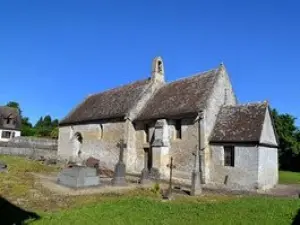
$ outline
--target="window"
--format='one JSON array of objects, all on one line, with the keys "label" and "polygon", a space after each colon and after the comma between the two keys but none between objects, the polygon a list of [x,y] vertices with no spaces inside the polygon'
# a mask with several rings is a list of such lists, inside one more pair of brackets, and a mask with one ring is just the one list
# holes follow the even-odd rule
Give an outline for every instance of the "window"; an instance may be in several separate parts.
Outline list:
[{"label": "window", "polygon": [[224,146],[224,166],[229,166],[234,167],[234,146]]},{"label": "window", "polygon": [[7,118],[6,121],[7,124],[10,124],[11,122],[11,118]]},{"label": "window", "polygon": [[12,136],[10,137],[14,138],[15,136],[15,132],[12,132]]},{"label": "window", "polygon": [[7,131],[2,131],[2,133],[1,137],[4,138],[10,138],[11,132]]},{"label": "window", "polygon": [[146,124],[144,126],[145,138],[145,140],[148,144],[149,140],[149,126],[150,125]]},{"label": "window", "polygon": [[175,138],[177,139],[181,139],[182,137],[181,122],[181,120],[176,120],[175,129]]}]

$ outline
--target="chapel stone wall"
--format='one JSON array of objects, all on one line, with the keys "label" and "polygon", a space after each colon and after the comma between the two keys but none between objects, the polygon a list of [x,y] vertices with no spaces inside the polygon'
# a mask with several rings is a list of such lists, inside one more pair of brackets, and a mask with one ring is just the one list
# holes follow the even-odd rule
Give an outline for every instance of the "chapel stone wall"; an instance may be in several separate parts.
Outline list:
[{"label": "chapel stone wall", "polygon": [[254,190],[258,188],[258,170],[259,164],[258,151],[258,147],[253,145],[241,145],[235,146],[234,151],[234,166],[225,166],[224,164],[225,160],[224,155],[224,149],[222,145],[211,145],[212,155],[211,159],[212,161],[210,175],[211,173],[211,178],[209,183],[214,185],[218,187],[236,190]]},{"label": "chapel stone wall", "polygon": [[80,147],[82,152],[83,157],[88,157],[92,156],[100,160],[100,165],[112,170],[117,162],[119,155],[119,149],[117,145],[121,138],[125,138],[125,121],[117,121],[113,122],[110,122],[93,124],[66,126],[59,127],[58,154],[59,157],[68,159],[73,154],[74,148],[73,143],[74,135],[77,131],[82,135],[83,139]]},{"label": "chapel stone wall", "polygon": [[216,120],[219,112],[222,106],[227,105],[237,105],[237,100],[235,94],[233,90],[231,82],[225,68],[222,69],[215,83],[214,88],[210,97],[207,103],[207,107],[205,111],[204,124],[205,130],[205,134],[204,138],[206,147],[204,153],[205,170],[204,172],[205,182],[209,182],[210,178],[210,172],[212,164],[211,154],[211,149],[209,146],[209,138],[212,131],[215,125]]}]

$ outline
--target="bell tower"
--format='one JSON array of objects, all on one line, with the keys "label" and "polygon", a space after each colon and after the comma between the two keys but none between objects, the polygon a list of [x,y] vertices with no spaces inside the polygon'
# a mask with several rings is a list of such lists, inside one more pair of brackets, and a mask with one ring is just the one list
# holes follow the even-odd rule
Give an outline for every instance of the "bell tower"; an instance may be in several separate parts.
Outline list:
[{"label": "bell tower", "polygon": [[156,57],[153,59],[152,66],[152,80],[154,80],[156,82],[160,82],[164,83],[165,82],[164,71],[164,67],[162,58],[159,56],[160,57]]}]

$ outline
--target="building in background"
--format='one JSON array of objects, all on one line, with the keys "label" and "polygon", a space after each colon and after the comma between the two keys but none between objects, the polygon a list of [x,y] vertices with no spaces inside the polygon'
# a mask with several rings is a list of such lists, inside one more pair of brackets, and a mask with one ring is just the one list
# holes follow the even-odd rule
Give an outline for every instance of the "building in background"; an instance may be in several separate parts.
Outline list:
[{"label": "building in background", "polygon": [[0,141],[5,142],[6,142],[15,137],[21,136],[21,118],[19,110],[15,108],[4,106],[0,106]]}]

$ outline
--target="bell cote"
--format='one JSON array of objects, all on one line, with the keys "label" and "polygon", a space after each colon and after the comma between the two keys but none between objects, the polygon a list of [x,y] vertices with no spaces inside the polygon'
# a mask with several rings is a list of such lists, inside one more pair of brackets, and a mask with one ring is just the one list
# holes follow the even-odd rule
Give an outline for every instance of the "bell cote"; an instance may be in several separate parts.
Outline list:
[{"label": "bell cote", "polygon": [[164,68],[163,61],[161,57],[156,57],[153,59],[152,66],[152,80],[154,80],[156,82],[160,82],[164,83],[165,81],[164,72]]}]

